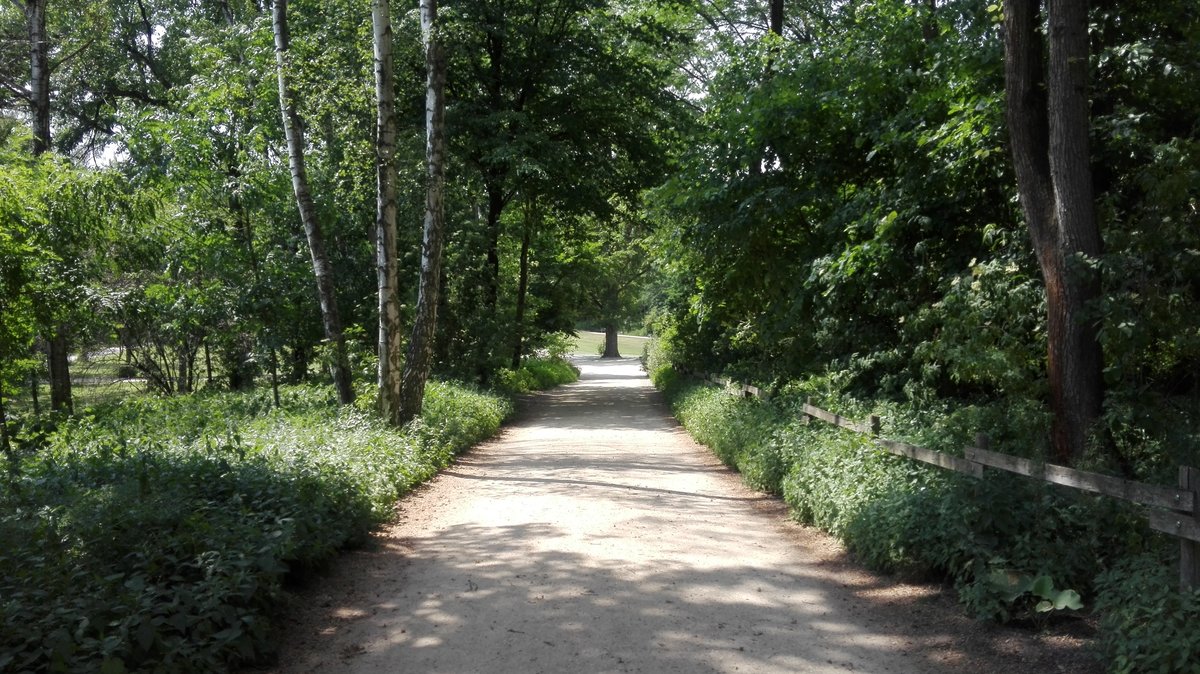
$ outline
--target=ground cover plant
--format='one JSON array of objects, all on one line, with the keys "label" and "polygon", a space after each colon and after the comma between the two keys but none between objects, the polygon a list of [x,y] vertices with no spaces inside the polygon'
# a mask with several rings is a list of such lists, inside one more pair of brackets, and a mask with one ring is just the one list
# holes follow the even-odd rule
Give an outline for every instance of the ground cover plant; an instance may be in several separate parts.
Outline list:
[{"label": "ground cover plant", "polygon": [[836,535],[856,557],[873,569],[910,577],[948,580],[955,588],[966,610],[983,619],[1040,626],[1060,616],[1100,614],[1099,654],[1113,671],[1184,671],[1200,657],[1200,645],[1189,627],[1200,615],[1199,595],[1178,594],[1171,556],[1177,541],[1152,533],[1136,509],[1111,499],[1086,495],[1008,474],[990,473],[978,480],[877,451],[864,436],[818,422],[804,423],[797,409],[805,399],[852,417],[883,416],[883,435],[952,453],[968,444],[979,423],[1006,441],[1001,449],[1014,453],[1040,420],[1037,415],[974,409],[917,410],[914,406],[862,400],[830,388],[828,379],[792,383],[769,402],[732,397],[723,390],[680,375],[651,357],[650,368],[657,385],[665,391],[678,418],[692,434],[756,488],[783,496],[796,519]]},{"label": "ground cover plant", "polygon": [[[162,398],[138,397],[95,410],[15,447],[0,486],[0,670],[18,672],[224,671],[234,664],[270,659],[272,622],[286,602],[285,584],[327,564],[338,550],[363,541],[372,528],[390,517],[397,499],[450,463],[455,455],[494,433],[512,407],[508,397],[457,384],[430,382],[421,417],[399,430],[360,409],[337,406],[328,388],[285,386],[277,409],[269,390]],[[516,376],[531,387],[559,383],[576,375],[567,363],[546,361]]]}]

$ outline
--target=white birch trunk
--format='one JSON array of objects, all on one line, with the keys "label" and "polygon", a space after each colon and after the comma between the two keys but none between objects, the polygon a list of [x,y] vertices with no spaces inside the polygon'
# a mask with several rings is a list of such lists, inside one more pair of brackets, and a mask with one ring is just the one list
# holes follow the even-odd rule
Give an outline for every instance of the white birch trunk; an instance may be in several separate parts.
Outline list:
[{"label": "white birch trunk", "polygon": [[376,255],[379,321],[378,360],[378,380],[380,414],[391,423],[400,424],[400,379],[402,360],[401,329],[397,294],[396,227],[397,216],[395,155],[396,127],[394,112],[394,80],[389,0],[372,0],[372,12],[377,113],[376,159],[377,178]]},{"label": "white birch trunk", "polygon": [[406,422],[420,414],[425,386],[430,372],[436,330],[444,232],[445,124],[444,119],[445,62],[438,33],[436,0],[420,0],[422,32],[426,55],[427,77],[426,122],[427,137],[426,150],[426,207],[423,226],[423,237],[418,299],[415,319],[402,378],[400,421]]}]

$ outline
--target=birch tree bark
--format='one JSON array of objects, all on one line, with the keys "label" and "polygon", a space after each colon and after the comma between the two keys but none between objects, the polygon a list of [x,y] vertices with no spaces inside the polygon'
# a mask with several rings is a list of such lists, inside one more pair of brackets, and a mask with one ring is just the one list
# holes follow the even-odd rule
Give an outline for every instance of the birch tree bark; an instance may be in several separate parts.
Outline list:
[{"label": "birch tree bark", "polygon": [[400,407],[400,422],[404,423],[419,415],[431,366],[437,322],[437,309],[439,300],[444,229],[445,117],[444,99],[446,66],[439,33],[436,0],[420,0],[422,32],[426,57],[427,82],[426,117],[427,140],[426,145],[426,205],[423,227],[422,255],[416,316],[409,344],[401,384]]},{"label": "birch tree bark", "polygon": [[394,112],[394,84],[390,6],[389,0],[372,0],[372,13],[377,114],[376,149],[377,196],[376,231],[376,255],[379,325],[377,382],[379,391],[379,405],[381,416],[396,426],[402,423],[400,413],[402,343],[397,288],[396,229],[397,208],[395,155],[396,127]]},{"label": "birch tree bark", "polygon": [[341,319],[336,296],[333,270],[326,252],[324,237],[318,221],[306,171],[304,130],[290,81],[290,36],[287,18],[287,0],[273,0],[273,23],[280,106],[287,145],[292,183],[302,223],[305,231],[317,287],[325,337],[334,347],[333,379],[340,404],[350,404],[355,400]]},{"label": "birch tree bark", "polygon": [[1089,58],[1086,0],[1047,0],[1049,64],[1042,63],[1041,0],[1006,0],[1004,4],[1006,111],[1019,196],[1046,286],[1048,346],[1047,367],[1053,416],[1052,443],[1055,460],[1069,466],[1082,455],[1102,413],[1104,391],[1103,360],[1097,325],[1086,318],[1085,309],[1100,293],[1099,273],[1086,261],[1095,259],[1102,253],[1102,241],[1096,219],[1088,143],[1089,122],[1087,93]]}]

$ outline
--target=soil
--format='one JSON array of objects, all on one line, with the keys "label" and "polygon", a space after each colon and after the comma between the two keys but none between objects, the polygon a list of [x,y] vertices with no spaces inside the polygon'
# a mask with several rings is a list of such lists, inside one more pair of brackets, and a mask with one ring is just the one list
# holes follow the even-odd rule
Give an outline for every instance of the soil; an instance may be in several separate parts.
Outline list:
[{"label": "soil", "polygon": [[971,620],[942,585],[905,582],[865,571],[833,538],[789,520],[784,503],[749,489],[679,427],[634,360],[584,359],[582,381],[525,400],[515,421],[494,440],[471,451],[454,466],[400,503],[395,523],[378,533],[366,548],[344,554],[330,574],[301,589],[284,627],[277,672],[654,672],[1093,672],[1101,669],[1090,652],[1091,626],[1080,619],[1045,631],[988,625]]}]

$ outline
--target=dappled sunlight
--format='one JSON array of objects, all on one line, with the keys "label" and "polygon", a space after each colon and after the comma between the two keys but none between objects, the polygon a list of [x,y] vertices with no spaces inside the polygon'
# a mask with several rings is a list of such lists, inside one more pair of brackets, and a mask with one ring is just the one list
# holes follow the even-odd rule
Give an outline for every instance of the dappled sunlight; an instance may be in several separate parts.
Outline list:
[{"label": "dappled sunlight", "polygon": [[[463,523],[408,542],[411,547],[404,574],[417,580],[431,573],[445,583],[430,588],[383,576],[373,579],[379,598],[364,621],[390,634],[354,656],[352,671],[465,671],[461,652],[487,653],[490,671],[537,671],[542,658],[563,657],[562,648],[580,671],[604,671],[635,662],[640,671],[808,671],[860,667],[862,663],[894,658],[892,671],[928,671],[939,667],[913,651],[894,652],[894,634],[884,629],[863,629],[871,607],[838,600],[837,582],[785,571],[787,560],[769,557],[764,564],[749,564],[731,550],[720,555],[720,540],[698,549],[691,538],[679,540],[667,559],[612,559],[601,552],[584,554],[556,542],[582,535],[545,522],[496,526]],[[951,661],[961,657],[947,635],[938,660]]]},{"label": "dappled sunlight", "polygon": [[739,486],[737,478],[681,433],[634,360],[576,359],[584,372],[581,381],[527,400],[518,421],[495,442],[469,453],[437,479],[426,498],[400,504],[401,522],[393,536],[382,538],[379,562],[357,578],[362,589],[346,606],[367,604],[353,620],[335,621],[336,631],[317,629],[316,634],[349,650],[332,662],[321,653],[294,671],[310,671],[320,664],[354,672],[448,672],[623,671],[668,672],[953,671],[971,659],[960,636],[927,618],[934,609],[922,606],[937,590],[916,588],[901,600],[883,591],[892,581],[867,574],[843,572],[844,553],[800,548],[775,499]]}]

